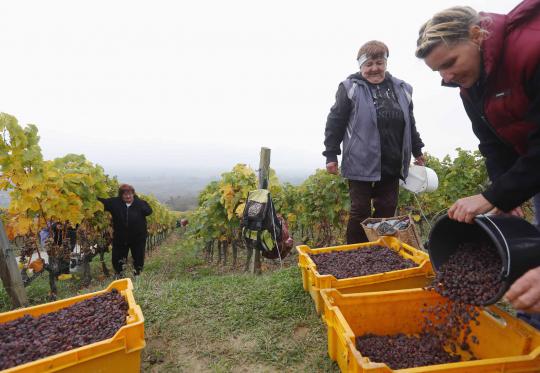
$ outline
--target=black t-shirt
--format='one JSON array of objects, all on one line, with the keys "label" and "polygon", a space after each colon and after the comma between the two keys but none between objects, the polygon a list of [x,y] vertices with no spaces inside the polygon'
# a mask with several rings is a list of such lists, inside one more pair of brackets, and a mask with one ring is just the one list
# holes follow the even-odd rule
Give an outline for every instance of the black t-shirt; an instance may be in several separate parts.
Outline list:
[{"label": "black t-shirt", "polygon": [[403,135],[405,124],[404,115],[399,104],[391,83],[390,79],[386,79],[378,84],[373,84],[368,82],[377,114],[377,124],[380,136],[381,150],[381,178],[394,177],[399,177],[401,172],[402,162]]}]

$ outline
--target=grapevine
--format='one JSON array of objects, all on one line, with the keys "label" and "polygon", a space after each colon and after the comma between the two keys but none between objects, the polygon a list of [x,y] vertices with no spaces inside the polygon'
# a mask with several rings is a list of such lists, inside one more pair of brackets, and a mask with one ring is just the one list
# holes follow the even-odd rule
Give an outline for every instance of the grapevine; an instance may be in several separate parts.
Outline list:
[{"label": "grapevine", "polygon": [[[339,176],[329,174],[324,170],[318,170],[298,186],[287,183],[281,184],[272,169],[269,188],[277,211],[287,219],[290,230],[297,241],[316,247],[337,245],[344,243],[344,236],[350,203],[347,180]],[[240,163],[229,172],[223,174],[220,180],[209,183],[199,195],[198,206],[191,216],[191,223],[186,235],[199,242],[205,253],[208,261],[213,261],[214,246],[218,247],[218,263],[226,263],[227,248],[232,245],[234,258],[238,247],[243,246],[239,236],[239,221],[248,192],[256,188],[256,176],[254,170]],[[484,190],[489,183],[483,159],[479,152],[457,149],[457,156],[453,159],[447,156],[441,160],[427,154],[427,166],[435,170],[439,178],[439,187],[436,192],[417,195],[419,205],[414,195],[401,189],[397,214],[411,214],[426,234],[428,227],[424,227],[420,218],[422,212],[430,221],[445,213],[449,206],[459,198],[478,193]]]},{"label": "grapevine", "polygon": [[[96,255],[100,256],[104,274],[108,276],[108,270],[104,261],[104,254],[109,250],[112,240],[110,214],[103,211],[103,206],[96,198],[114,196],[118,188],[118,181],[113,177],[106,175],[103,168],[89,161],[82,155],[71,154],[52,160],[44,160],[39,145],[38,128],[34,125],[20,126],[15,117],[0,112],[0,189],[9,191],[10,203],[3,217],[9,240],[22,240],[21,260],[23,281],[28,284],[44,270],[48,271],[52,298],[56,296],[56,279],[69,266],[75,244],[79,244],[79,254],[82,267],[82,284],[87,285],[90,280],[90,262]],[[174,226],[175,216],[152,196],[145,196],[155,211],[149,220],[151,248],[162,241]],[[48,234],[48,238],[41,243],[37,234],[44,229]],[[76,230],[78,237],[77,242],[71,242],[72,237],[68,236],[68,230]],[[47,264],[41,259],[40,248],[41,244],[47,253],[48,259]],[[38,254],[38,260],[30,261],[34,253]],[[32,276],[28,276],[28,271],[33,272]]]}]

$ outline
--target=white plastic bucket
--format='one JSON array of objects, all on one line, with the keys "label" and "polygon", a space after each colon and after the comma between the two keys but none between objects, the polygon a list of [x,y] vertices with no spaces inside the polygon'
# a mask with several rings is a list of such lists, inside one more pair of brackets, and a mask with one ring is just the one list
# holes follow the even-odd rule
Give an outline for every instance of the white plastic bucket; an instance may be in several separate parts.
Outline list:
[{"label": "white plastic bucket", "polygon": [[430,192],[435,191],[438,187],[438,179],[437,175],[434,170],[427,167],[415,165],[411,165],[409,168],[409,172],[408,176],[405,181],[400,180],[400,186],[409,191],[416,193]]}]

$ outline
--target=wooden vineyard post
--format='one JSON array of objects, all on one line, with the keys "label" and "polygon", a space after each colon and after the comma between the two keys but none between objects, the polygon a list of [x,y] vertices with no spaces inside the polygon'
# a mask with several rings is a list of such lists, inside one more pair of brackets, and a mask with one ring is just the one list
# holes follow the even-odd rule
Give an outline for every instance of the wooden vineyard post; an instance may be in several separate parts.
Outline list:
[{"label": "wooden vineyard post", "polygon": [[0,221],[0,275],[3,285],[11,299],[14,306],[19,307],[27,305],[28,301],[22,279],[15,257],[4,229],[2,221]]},{"label": "wooden vineyard post", "polygon": [[[259,171],[258,182],[258,189],[266,189],[268,188],[270,168],[270,161],[271,149],[263,147],[261,148],[260,157]],[[254,251],[250,261],[250,273],[255,274],[261,274],[261,256],[259,250],[252,247],[250,249]]]}]

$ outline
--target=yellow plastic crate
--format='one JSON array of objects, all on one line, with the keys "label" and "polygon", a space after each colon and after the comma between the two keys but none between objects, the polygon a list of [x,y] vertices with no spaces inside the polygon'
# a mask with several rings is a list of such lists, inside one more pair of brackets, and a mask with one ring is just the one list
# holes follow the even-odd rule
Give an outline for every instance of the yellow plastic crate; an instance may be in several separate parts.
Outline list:
[{"label": "yellow plastic crate", "polygon": [[136,304],[133,294],[133,286],[130,279],[123,279],[112,282],[106,289],[100,291],[40,305],[16,310],[0,314],[0,323],[4,323],[21,317],[27,314],[35,317],[43,314],[50,313],[111,290],[115,288],[124,296],[129,306],[127,322],[112,338],[84,346],[11,368],[3,371],[7,373],[66,372],[75,372],[79,373],[88,372],[112,373],[125,372],[139,372],[141,363],[141,351],[145,347],[144,330],[144,318],[140,306]]},{"label": "yellow plastic crate", "polygon": [[[374,292],[412,288],[420,288],[429,284],[434,275],[428,254],[403,243],[399,239],[387,236],[373,242],[315,249],[302,245],[296,248],[299,254],[298,263],[302,273],[302,279],[304,290],[309,292],[314,302],[317,313],[323,312],[323,303],[320,293],[321,289],[338,289],[343,293],[351,293]],[[396,251],[403,257],[411,260],[418,264],[418,267],[364,276],[339,279],[332,275],[321,275],[317,270],[317,266],[309,256],[321,253],[345,251],[367,248],[375,245],[386,246]]]},{"label": "yellow plastic crate", "polygon": [[[421,311],[425,304],[430,306],[447,300],[434,292],[418,289],[397,290],[379,293],[343,294],[334,289],[322,290],[322,297],[325,304],[325,314],[324,319],[328,328],[328,350],[330,358],[337,362],[342,372],[361,373],[383,373],[394,372],[384,364],[370,361],[368,357],[363,357],[356,348],[355,337],[369,333],[384,335],[400,333],[411,334],[419,334],[423,318]],[[397,370],[395,372],[417,373],[422,372],[452,373],[457,372],[513,372],[540,372],[540,332],[496,307],[492,306],[480,312],[479,320],[480,325],[471,324],[472,334],[479,338],[480,344],[470,343],[470,348],[480,360],[435,365]]]}]

